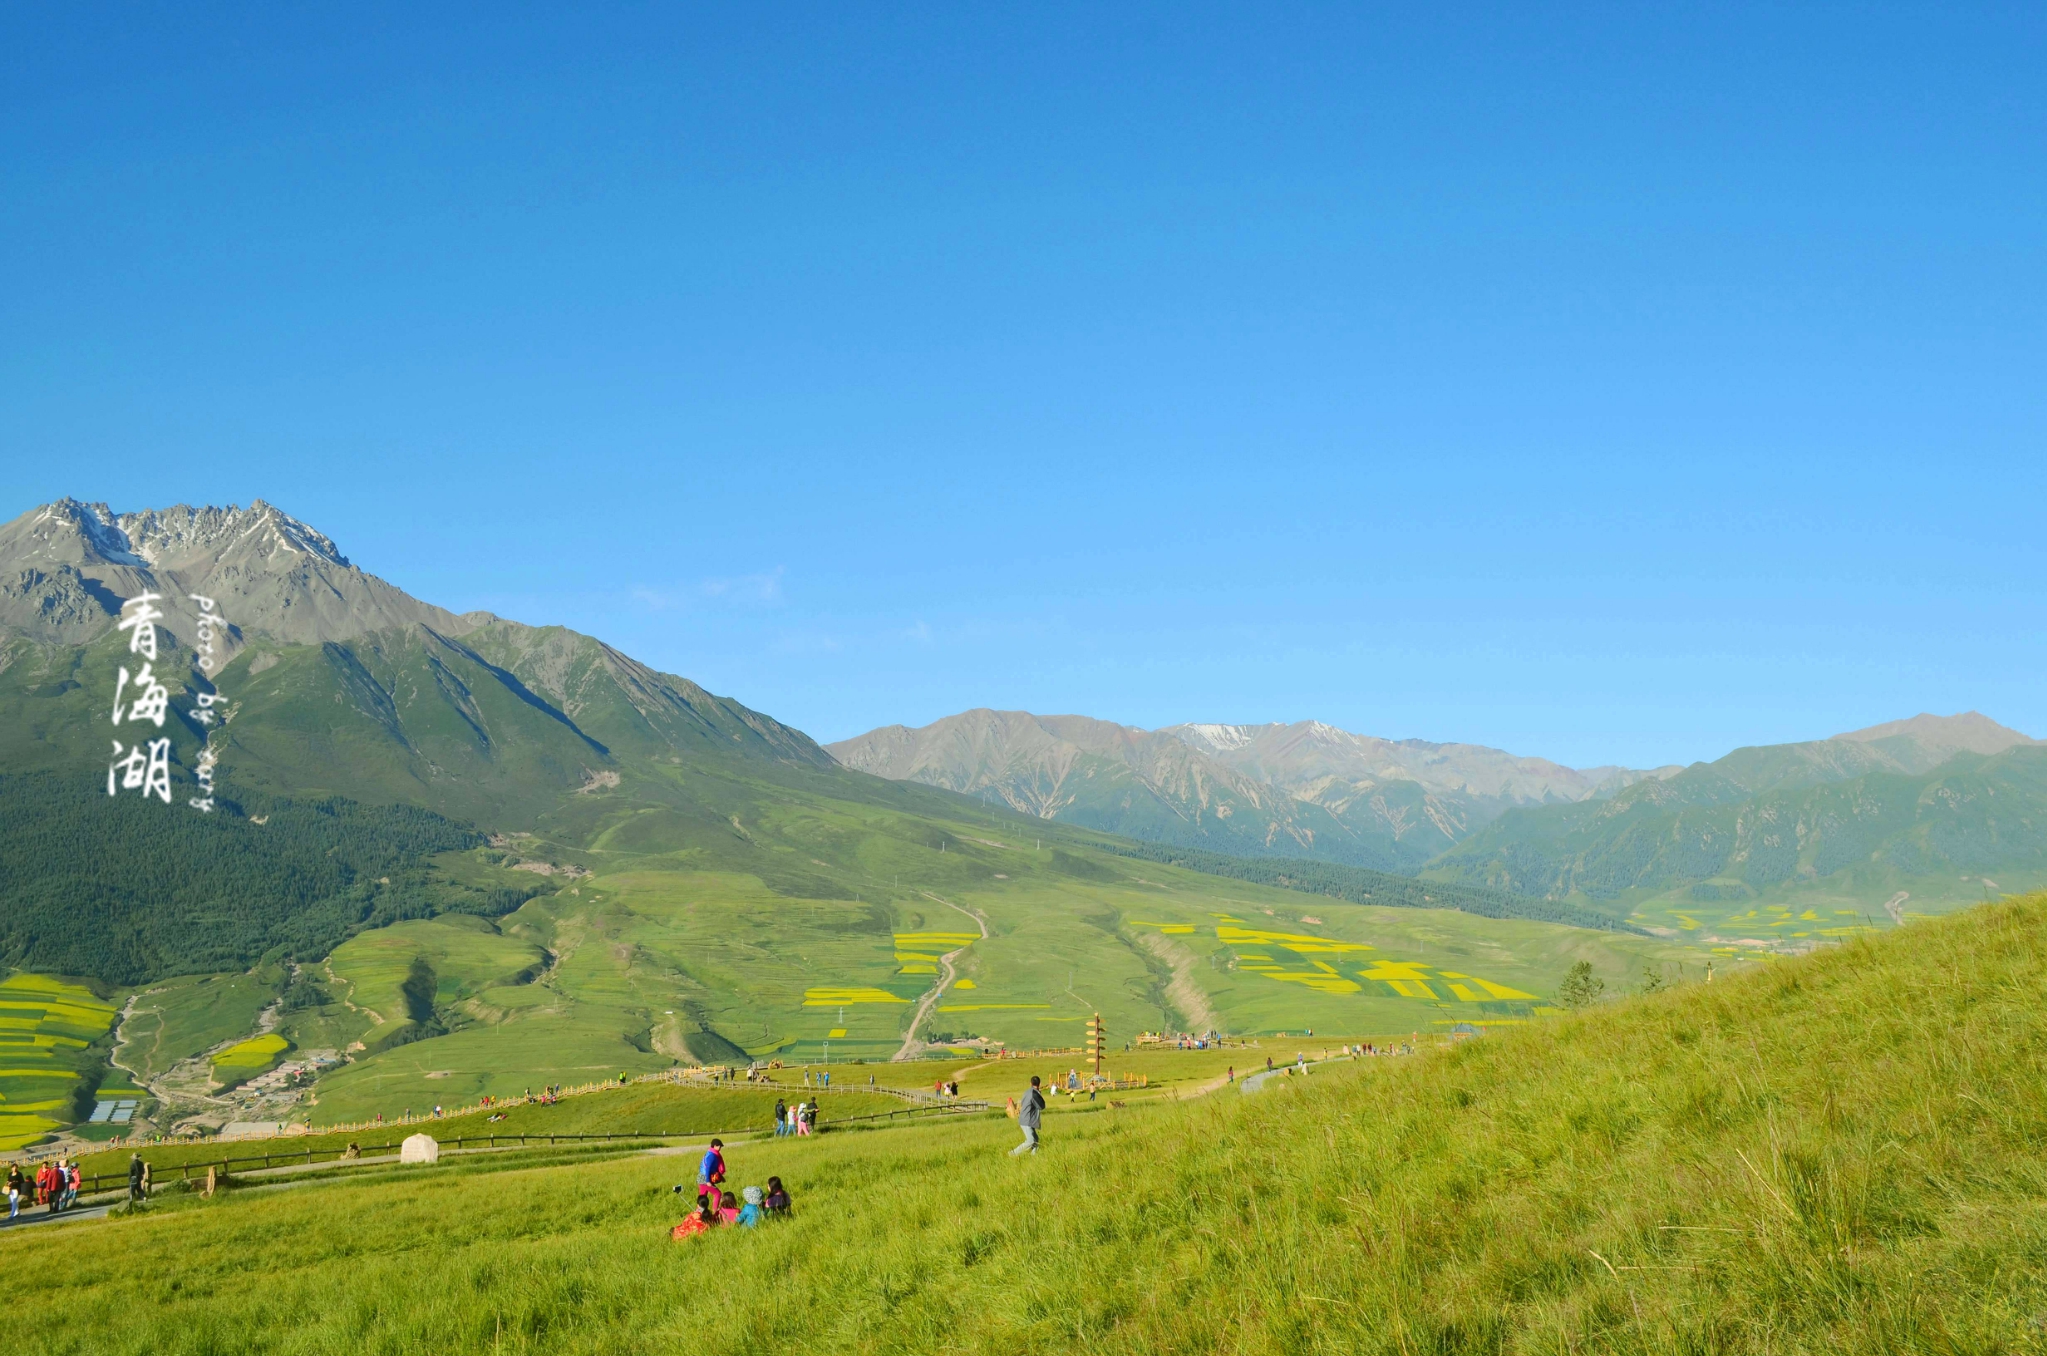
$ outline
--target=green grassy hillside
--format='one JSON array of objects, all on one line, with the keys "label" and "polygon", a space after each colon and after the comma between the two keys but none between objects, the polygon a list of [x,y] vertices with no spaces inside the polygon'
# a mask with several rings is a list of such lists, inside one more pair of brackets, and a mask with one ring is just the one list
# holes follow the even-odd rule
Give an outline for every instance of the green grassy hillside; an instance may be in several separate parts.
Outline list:
[{"label": "green grassy hillside", "polygon": [[[2047,748],[2026,745],[1990,756],[1965,752],[1927,773],[1874,772],[1820,784],[1812,766],[1749,768],[1747,781],[1705,764],[1666,781],[1640,783],[1608,801],[1509,812],[1436,860],[1424,874],[1431,879],[1579,902],[1660,925],[1687,926],[1674,915],[1725,921],[1761,902],[1805,908],[1849,908],[1883,922],[1882,904],[1900,891],[1913,897],[1915,910],[1938,911],[1981,900],[1985,894],[2036,888],[2047,875]],[[1745,751],[1761,764],[1769,749]],[[1752,780],[1769,786],[1753,793]]]},{"label": "green grassy hillside", "polygon": [[26,1350],[173,1353],[231,1350],[610,1353],[639,1351],[1096,1352],[1998,1352],[2038,1350],[2047,1298],[2047,1176],[2035,1150],[2047,1126],[2040,1051],[2047,1046],[2047,901],[1993,907],[1421,1057],[1330,1067],[1259,1093],[1053,1114],[1036,1160],[1007,1157],[1012,1128],[998,1121],[733,1147],[735,1180],[781,1175],[796,1196],[797,1218],[772,1230],[669,1243],[682,1162],[653,1158],[505,1173],[450,1168],[347,1185],[165,1204],[147,1218],[23,1233],[4,1242],[13,1298],[10,1339]]},{"label": "green grassy hillside", "polygon": [[[461,919],[550,958],[531,982],[484,982],[435,1009],[442,1034],[369,1054],[319,1084],[318,1119],[363,1115],[701,1061],[889,1059],[902,1049],[915,1016],[919,1038],[941,1044],[978,1036],[1024,1049],[1077,1046],[1089,1016],[1102,1013],[1117,1045],[1149,1029],[1409,1035],[1468,1021],[1503,1023],[1533,1018],[1573,963],[1588,960],[1616,991],[1639,985],[1646,965],[1660,975],[1698,974],[1707,954],[1656,938],[1436,909],[1384,908],[1221,877],[1096,849],[1073,830],[1026,838],[1013,818],[946,796],[947,819],[888,805],[898,788],[864,778],[879,794],[869,802],[824,797],[799,785],[731,785],[725,802],[746,808],[713,832],[693,831],[676,809],[635,799],[630,783],[580,800],[580,846],[521,838],[505,850],[588,871],[500,920]],[[345,976],[355,954],[376,948],[386,991],[404,974],[446,925],[437,921],[362,934],[329,967]],[[364,986],[352,1000],[389,1019]],[[948,953],[954,976],[939,992]]]}]

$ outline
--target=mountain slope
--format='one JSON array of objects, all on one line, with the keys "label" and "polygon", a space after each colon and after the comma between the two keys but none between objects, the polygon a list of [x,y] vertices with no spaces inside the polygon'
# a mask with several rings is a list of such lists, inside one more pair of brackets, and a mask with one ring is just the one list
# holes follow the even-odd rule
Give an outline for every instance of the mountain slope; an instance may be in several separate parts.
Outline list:
[{"label": "mountain slope", "polygon": [[[1675,891],[1694,903],[1738,902],[1820,886],[1874,905],[1892,894],[1965,900],[1979,898],[1984,888],[2013,889],[2047,878],[2047,746],[1971,714],[1952,718],[1921,717],[1870,733],[1805,744],[1743,749],[1665,780],[1629,788],[1608,801],[1513,811],[1435,860],[1425,874],[1431,878],[1549,898],[1587,898],[1617,907]],[[1970,745],[1996,750],[1955,752]]]},{"label": "mountain slope", "polygon": [[1397,810],[1354,824],[1217,763],[1175,737],[1082,717],[976,710],[915,730],[893,725],[827,749],[846,766],[894,780],[913,781],[975,796],[1042,819],[1071,823],[1144,840],[1207,844],[1212,850],[1301,856],[1318,855],[1389,869],[1426,858],[1430,848],[1400,846],[1414,825]]},{"label": "mountain slope", "polygon": [[[125,514],[65,499],[0,526],[0,754],[10,769],[79,770],[104,757],[117,668],[141,664],[115,629],[124,600],[154,593],[160,611],[156,675],[171,688],[174,783],[189,790],[204,729],[192,715],[199,693],[218,694],[223,721],[212,738],[222,793],[336,794],[367,803],[412,803],[495,827],[523,826],[587,785],[698,757],[832,765],[809,737],[679,677],[656,672],[600,642],[559,627],[530,627],[475,612],[462,617],[422,602],[352,565],[326,536],[261,501],[247,510],[185,507]],[[194,593],[211,598],[226,621],[205,657]]]},{"label": "mountain slope", "polygon": [[1481,745],[1410,740],[1393,741],[1345,731],[1316,720],[1288,724],[1240,725],[1190,724],[1168,727],[1161,733],[1172,734],[1227,766],[1292,793],[1318,795],[1324,787],[1369,785],[1395,781],[1413,781],[1435,796],[1457,794],[1482,807],[1486,818],[1507,806],[1581,801],[1660,773],[1611,767],[1578,771],[1541,758],[1519,756]]},{"label": "mountain slope", "polygon": [[1478,746],[1374,739],[1313,722],[1257,726],[1194,724],[1149,731],[1078,717],[983,710],[964,712],[916,730],[892,725],[828,747],[843,764],[883,777],[940,786],[1050,820],[1079,824],[1139,839],[1226,853],[1315,858],[1407,874],[1510,806],[1584,799],[1656,774],[1604,768],[1587,773]]}]

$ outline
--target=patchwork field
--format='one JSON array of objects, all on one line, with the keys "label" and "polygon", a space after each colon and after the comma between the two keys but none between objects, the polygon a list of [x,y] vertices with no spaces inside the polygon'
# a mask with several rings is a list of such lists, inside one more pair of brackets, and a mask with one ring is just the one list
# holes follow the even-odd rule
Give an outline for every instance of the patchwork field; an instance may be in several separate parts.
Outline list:
[{"label": "patchwork field", "polygon": [[[1499,1026],[1535,1019],[1571,964],[1586,959],[1616,992],[1639,987],[1646,972],[1672,979],[1701,973],[1709,953],[1663,939],[1443,911],[1365,907],[1112,856],[1040,851],[983,837],[902,852],[904,871],[843,871],[814,856],[803,861],[807,894],[773,875],[689,869],[687,863],[635,855],[611,870],[603,851],[582,854],[592,873],[492,923],[472,917],[409,923],[360,935],[337,952],[329,967],[344,991],[387,1022],[420,965],[440,984],[432,1009],[442,1033],[391,1045],[321,1079],[316,1116],[334,1120],[403,1110],[701,1062],[742,1064],[753,1058],[871,1068],[897,1054],[920,1007],[927,1055],[958,1060],[975,1052],[959,1043],[979,1037],[1022,1050],[1078,1046],[1091,1015],[1102,1014],[1115,1049],[1147,1031],[1216,1029],[1240,1036],[1409,1037],[1471,1023]],[[957,969],[945,992],[933,994],[946,955]],[[430,1032],[415,1004],[408,1034]]]},{"label": "patchwork field", "polygon": [[1756,889],[1734,877],[1705,880],[1674,890],[1631,897],[1625,905],[1632,922],[1705,949],[1721,959],[1757,959],[1809,950],[1814,946],[1890,929],[1907,920],[1938,917],[2007,896],[2047,887],[2047,877],[2024,871],[2002,872],[1995,882],[1975,875],[1933,878],[1872,870]]},{"label": "patchwork field", "polygon": [[0,1150],[11,1150],[33,1142],[61,1125],[83,1118],[91,1085],[97,1082],[103,1057],[101,1049],[117,1009],[86,988],[47,976],[16,973],[0,981]]}]

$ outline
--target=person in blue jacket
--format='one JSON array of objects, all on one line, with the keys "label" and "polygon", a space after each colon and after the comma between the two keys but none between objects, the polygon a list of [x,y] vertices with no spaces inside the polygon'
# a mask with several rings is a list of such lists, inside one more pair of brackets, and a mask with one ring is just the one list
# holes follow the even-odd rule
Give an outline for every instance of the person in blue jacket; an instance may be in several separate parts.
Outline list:
[{"label": "person in blue jacket", "polygon": [[698,1194],[701,1196],[719,1187],[726,1178],[726,1167],[722,1152],[722,1139],[713,1138],[701,1162],[699,1171]]},{"label": "person in blue jacket", "polygon": [[1024,1137],[1023,1142],[1011,1151],[1011,1156],[1027,1153],[1034,1154],[1037,1150],[1042,1113],[1047,1103],[1040,1089],[1039,1076],[1031,1076],[1030,1085],[1019,1106],[1017,1120]]}]

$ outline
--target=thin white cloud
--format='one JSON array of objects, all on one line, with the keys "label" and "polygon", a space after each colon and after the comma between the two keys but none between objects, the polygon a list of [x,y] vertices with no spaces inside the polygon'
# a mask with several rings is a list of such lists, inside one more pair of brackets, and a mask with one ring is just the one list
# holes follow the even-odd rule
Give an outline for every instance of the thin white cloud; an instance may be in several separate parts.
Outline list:
[{"label": "thin white cloud", "polygon": [[647,610],[655,612],[688,611],[704,606],[743,608],[761,608],[779,606],[785,599],[783,584],[786,568],[779,566],[768,572],[734,576],[705,578],[692,585],[665,586],[639,585],[629,590],[632,600]]}]

